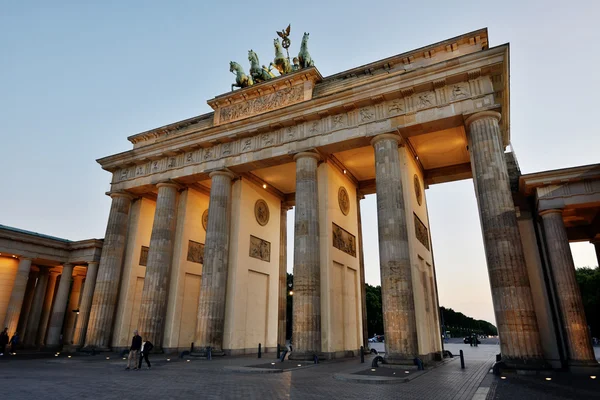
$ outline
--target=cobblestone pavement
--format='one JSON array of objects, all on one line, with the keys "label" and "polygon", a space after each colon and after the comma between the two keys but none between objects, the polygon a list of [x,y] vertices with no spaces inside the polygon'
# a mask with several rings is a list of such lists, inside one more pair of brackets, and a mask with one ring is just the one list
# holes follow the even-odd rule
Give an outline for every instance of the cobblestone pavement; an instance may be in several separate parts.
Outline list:
[{"label": "cobblestone pavement", "polygon": [[[260,361],[253,357],[225,357],[211,361],[193,359],[189,361],[154,355],[152,370],[124,371],[125,361],[113,354],[107,361],[106,356],[76,356],[69,359],[65,353],[58,357],[37,355],[33,357],[0,357],[0,399],[123,399],[127,397],[149,399],[269,399],[466,399],[470,400],[521,399],[578,399],[600,399],[600,379],[592,380],[588,377],[575,377],[568,375],[554,374],[550,382],[541,377],[509,375],[503,380],[490,374],[489,370],[499,349],[494,345],[482,345],[475,347],[458,344],[447,344],[445,348],[457,355],[462,348],[465,354],[466,368],[462,371],[458,357],[406,383],[378,385],[340,381],[333,378],[334,373],[352,373],[368,368],[368,364],[360,364],[357,359],[346,360],[315,365],[308,364],[302,368],[282,373],[255,374],[226,371],[225,367],[258,365],[269,361],[272,356],[267,354]],[[366,363],[373,358],[366,357]]]},{"label": "cobblestone pavement", "polygon": [[[213,399],[330,399],[334,398],[359,399],[471,399],[479,384],[488,371],[498,350],[497,346],[480,346],[472,349],[468,346],[458,346],[450,351],[458,353],[458,347],[464,349],[467,369],[461,370],[458,358],[430,371],[407,383],[376,385],[338,381],[333,378],[335,372],[352,373],[366,368],[355,359],[325,363],[288,372],[265,374],[251,374],[225,371],[222,367],[235,365],[240,366],[264,363],[268,358],[259,359],[246,357],[224,358],[211,361],[193,359],[189,362],[173,358],[168,363],[165,356],[154,356],[152,370],[124,371],[125,361],[113,355],[108,361],[104,356],[79,356],[68,359],[65,354],[55,357],[36,359],[20,359],[16,356],[0,360],[0,392],[4,399],[119,399],[139,397],[146,399],[185,399],[190,398]],[[366,362],[370,362],[371,357],[367,357]]]}]

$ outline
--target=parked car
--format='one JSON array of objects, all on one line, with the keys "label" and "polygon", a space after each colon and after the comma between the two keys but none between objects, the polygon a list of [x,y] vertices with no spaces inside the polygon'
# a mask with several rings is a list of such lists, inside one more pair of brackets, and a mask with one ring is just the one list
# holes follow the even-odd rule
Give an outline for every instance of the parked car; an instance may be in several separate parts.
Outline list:
[{"label": "parked car", "polygon": [[[464,338],[463,341],[465,344],[471,344],[473,338],[470,336],[468,336]],[[477,337],[476,340],[476,344],[481,344],[480,340]]]}]

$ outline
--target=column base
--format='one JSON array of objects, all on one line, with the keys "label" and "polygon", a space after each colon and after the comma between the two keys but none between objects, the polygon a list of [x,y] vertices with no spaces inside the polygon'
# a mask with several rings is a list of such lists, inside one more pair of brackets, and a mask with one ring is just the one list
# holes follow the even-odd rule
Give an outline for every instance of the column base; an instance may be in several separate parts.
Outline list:
[{"label": "column base", "polygon": [[300,361],[313,361],[315,354],[318,358],[318,360],[323,360],[327,359],[325,354],[321,352],[309,351],[303,351],[293,350],[288,357],[289,360]]},{"label": "column base", "polygon": [[[420,358],[420,357],[416,355],[412,356],[411,355],[391,354],[386,354],[384,357],[384,363],[387,364],[411,366],[415,365],[414,359],[416,358]],[[426,360],[421,360],[424,361]]]},{"label": "column base", "polygon": [[568,366],[569,372],[579,375],[600,375],[600,364],[596,360],[582,361],[572,360],[568,360]]},{"label": "column base", "polygon": [[511,369],[522,370],[548,370],[552,368],[544,359],[540,358],[531,358],[527,359],[521,358],[514,358],[502,357],[501,360],[507,368]]}]

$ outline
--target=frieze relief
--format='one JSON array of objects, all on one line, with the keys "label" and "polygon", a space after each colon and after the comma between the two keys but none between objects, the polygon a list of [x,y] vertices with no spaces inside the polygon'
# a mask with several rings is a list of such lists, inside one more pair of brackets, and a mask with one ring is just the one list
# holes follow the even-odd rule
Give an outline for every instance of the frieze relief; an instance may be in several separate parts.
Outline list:
[{"label": "frieze relief", "polygon": [[417,215],[413,213],[414,216],[415,232],[416,237],[427,250],[430,250],[429,244],[429,240],[428,229],[418,217]]},{"label": "frieze relief", "polygon": [[356,258],[356,240],[355,236],[350,233],[334,223],[332,223],[332,228],[333,246],[338,249]]},{"label": "frieze relief", "polygon": [[270,94],[265,95],[223,108],[219,109],[219,124],[235,121],[254,115],[259,114],[277,109],[297,103],[304,100],[304,89],[303,85],[298,85],[290,88],[282,89]]},{"label": "frieze relief", "polygon": [[189,239],[187,257],[187,261],[196,263],[203,264],[204,250],[204,244],[190,240]]},{"label": "frieze relief", "polygon": [[271,243],[267,241],[251,235],[250,238],[250,245],[249,256],[263,261],[270,262],[270,251]]},{"label": "frieze relief", "polygon": [[[145,175],[149,175],[185,165],[201,164],[222,158],[236,156],[243,153],[259,150],[303,139],[310,136],[325,135],[333,131],[350,128],[363,124],[367,124],[391,117],[409,114],[451,102],[475,98],[475,109],[491,105],[494,101],[492,93],[482,96],[485,92],[483,88],[491,85],[488,77],[482,77],[475,80],[448,85],[438,88],[434,91],[415,93],[411,90],[402,90],[402,97],[383,102],[375,106],[368,106],[329,116],[323,119],[306,121],[249,137],[188,152],[177,158],[170,156],[153,160],[139,168],[135,166],[131,171],[127,168],[116,171],[114,183]],[[240,106],[251,102],[255,110],[271,107],[277,107],[279,103],[283,107],[302,100],[302,85],[294,87],[220,109],[220,112],[228,108]],[[281,92],[289,94],[285,96],[269,97]],[[445,91],[444,96],[435,95],[439,91]]]}]

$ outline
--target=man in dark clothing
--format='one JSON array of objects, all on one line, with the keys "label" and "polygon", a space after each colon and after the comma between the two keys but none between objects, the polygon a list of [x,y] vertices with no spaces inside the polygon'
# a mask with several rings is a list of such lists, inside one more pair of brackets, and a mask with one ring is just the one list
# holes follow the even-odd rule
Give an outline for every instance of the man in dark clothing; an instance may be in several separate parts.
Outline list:
[{"label": "man in dark clothing", "polygon": [[141,356],[139,360],[138,369],[141,369],[142,361],[143,358],[146,362],[149,370],[151,368],[151,364],[149,361],[148,357],[150,352],[153,348],[153,344],[149,341],[147,341],[142,343]]},{"label": "man in dark clothing", "polygon": [[16,352],[16,347],[18,344],[19,343],[19,339],[18,332],[15,332],[15,333],[10,340],[11,352],[14,353]]},{"label": "man in dark clothing", "polygon": [[0,335],[0,356],[3,356],[8,343],[9,343],[8,328],[5,328]]},{"label": "man in dark clothing", "polygon": [[128,371],[133,363],[134,370],[138,370],[138,361],[141,347],[142,343],[142,339],[137,330],[134,330],[134,334],[128,357],[128,361],[126,369]]}]

